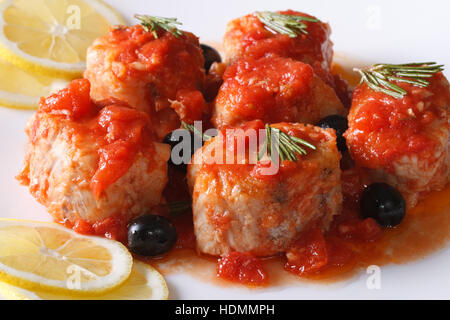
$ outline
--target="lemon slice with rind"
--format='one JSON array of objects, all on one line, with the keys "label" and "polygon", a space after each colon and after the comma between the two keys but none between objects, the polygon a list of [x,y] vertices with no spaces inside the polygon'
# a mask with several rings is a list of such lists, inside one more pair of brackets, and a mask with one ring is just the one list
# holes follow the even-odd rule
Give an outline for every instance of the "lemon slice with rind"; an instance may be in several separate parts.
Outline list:
[{"label": "lemon slice with rind", "polygon": [[0,295],[7,299],[16,300],[167,300],[169,295],[167,285],[162,275],[152,267],[139,261],[135,261],[129,278],[121,285],[117,288],[107,293],[94,296],[79,296],[58,294],[53,294],[42,290],[32,291],[0,282]]},{"label": "lemon slice with rind", "polygon": [[98,237],[80,235],[59,225],[51,223],[26,221],[22,220],[0,219],[0,280],[25,289],[34,290],[42,290],[52,293],[82,294],[93,295],[109,291],[121,285],[130,275],[132,266],[132,258],[125,246],[118,242]]},{"label": "lemon slice with rind", "polygon": [[0,57],[0,79],[4,79],[0,83],[0,105],[3,106],[16,109],[36,109],[38,105],[41,96],[47,96],[56,91],[63,88],[69,83],[67,80],[32,74],[29,73],[6,61]]},{"label": "lemon slice with rind", "polygon": [[106,34],[111,25],[124,24],[123,20],[117,12],[108,5],[99,0],[3,0],[0,4],[0,54],[8,61],[24,70],[34,73],[43,74],[48,76],[70,78],[79,77],[85,68],[86,50],[96,38]]}]

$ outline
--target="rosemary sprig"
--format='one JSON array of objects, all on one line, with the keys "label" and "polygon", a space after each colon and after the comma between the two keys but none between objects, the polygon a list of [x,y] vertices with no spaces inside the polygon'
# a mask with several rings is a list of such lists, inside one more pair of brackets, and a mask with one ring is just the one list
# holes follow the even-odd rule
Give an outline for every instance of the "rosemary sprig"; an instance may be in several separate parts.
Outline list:
[{"label": "rosemary sprig", "polygon": [[[302,147],[307,147],[316,151],[316,147],[312,144],[300,138],[289,135],[276,128],[272,128],[269,124],[265,124],[266,136],[266,140],[263,146],[258,153],[257,160],[260,161],[266,152],[273,162],[277,160],[273,151],[272,153],[272,147],[275,147],[276,151],[282,161],[287,160],[296,162],[298,159],[296,154],[306,155],[307,151]],[[193,125],[182,122],[183,129],[191,131],[196,135],[201,136],[205,141],[211,139],[212,137],[201,132]]]},{"label": "rosemary sprig", "polygon": [[277,153],[282,161],[287,160],[296,162],[298,159],[297,154],[303,155],[307,155],[307,151],[301,146],[307,147],[313,150],[316,150],[316,147],[312,144],[304,140],[294,136],[289,135],[280,130],[276,128],[273,128],[268,124],[265,125],[266,133],[266,140],[258,155],[258,161],[261,160],[265,152],[274,162],[278,159],[275,159],[275,155],[272,151],[272,144],[275,148]]},{"label": "rosemary sprig", "polygon": [[137,14],[133,17],[141,21],[141,25],[143,26],[144,30],[148,32],[152,32],[152,33],[156,40],[158,37],[157,31],[160,29],[167,30],[165,31],[169,32],[177,38],[183,34],[183,32],[177,28],[177,25],[182,25],[182,23],[177,21],[177,18],[169,18],[154,16]]},{"label": "rosemary sprig", "polygon": [[361,69],[355,68],[354,71],[359,72],[361,76],[361,83],[364,82],[372,89],[379,92],[382,92],[398,99],[402,99],[408,92],[391,81],[393,81],[409,83],[419,87],[428,87],[429,81],[425,79],[432,77],[435,73],[443,71],[443,65],[438,65],[434,62],[425,62],[421,63],[393,64],[377,64],[365,69]]},{"label": "rosemary sprig", "polygon": [[186,211],[187,210],[191,208],[191,203],[187,201],[176,201],[172,202],[166,203],[166,206],[167,208],[171,214],[175,214]]},{"label": "rosemary sprig", "polygon": [[258,19],[265,25],[265,28],[274,33],[278,33],[287,35],[292,38],[298,37],[298,33],[308,34],[307,25],[302,21],[315,22],[319,22],[319,20],[314,18],[307,17],[295,15],[289,15],[281,14],[274,12],[265,11],[263,12],[256,12],[255,14]]},{"label": "rosemary sprig", "polygon": [[190,124],[187,123],[183,121],[182,124],[182,128],[189,131],[194,133],[196,135],[202,137],[203,140],[206,141],[211,139],[213,137],[199,131],[194,125]]}]

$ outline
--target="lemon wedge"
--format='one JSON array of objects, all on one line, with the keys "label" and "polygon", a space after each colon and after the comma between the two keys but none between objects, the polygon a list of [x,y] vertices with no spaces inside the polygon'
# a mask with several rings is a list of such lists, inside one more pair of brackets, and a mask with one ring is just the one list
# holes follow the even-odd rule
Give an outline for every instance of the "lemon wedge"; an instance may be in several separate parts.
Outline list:
[{"label": "lemon wedge", "polygon": [[4,79],[0,83],[0,105],[3,106],[16,109],[36,109],[38,105],[41,96],[47,96],[54,92],[63,88],[69,83],[67,80],[38,75],[31,74],[7,62],[7,61],[0,57],[0,79]]},{"label": "lemon wedge", "polygon": [[31,291],[0,282],[0,295],[7,299],[16,300],[167,300],[169,295],[166,283],[162,275],[152,267],[139,261],[135,261],[129,278],[120,286],[112,291],[102,294],[94,296],[86,296],[60,295],[53,294],[42,290]]},{"label": "lemon wedge", "polygon": [[0,219],[0,281],[26,289],[33,290],[43,290],[52,293],[60,293],[94,295],[109,291],[117,287],[127,280],[131,272],[133,260],[125,246],[118,242],[98,237],[80,235],[59,225],[51,223],[6,219]]},{"label": "lemon wedge", "polygon": [[111,25],[124,24],[123,20],[117,12],[108,5],[99,0],[2,0],[0,4],[0,55],[6,60],[24,70],[30,72],[58,78],[66,78],[70,79],[81,76],[85,67],[86,53],[87,49],[96,38],[106,34]]}]

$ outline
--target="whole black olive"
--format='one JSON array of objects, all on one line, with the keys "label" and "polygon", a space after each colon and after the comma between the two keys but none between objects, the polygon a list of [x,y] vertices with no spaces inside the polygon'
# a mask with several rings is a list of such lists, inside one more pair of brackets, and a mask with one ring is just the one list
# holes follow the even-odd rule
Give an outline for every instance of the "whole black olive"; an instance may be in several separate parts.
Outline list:
[{"label": "whole black olive", "polygon": [[[190,146],[183,147],[183,145],[180,145],[180,151],[175,155],[171,155],[169,161],[169,165],[186,173],[187,169],[187,162],[190,160],[195,151],[195,136],[193,132],[183,129],[178,129],[166,135],[163,140],[163,143],[170,145],[171,150],[179,144],[183,144],[184,140],[186,137],[186,133],[189,135],[190,142]],[[178,130],[183,130],[186,132],[181,135],[182,134],[174,134]],[[189,150],[189,155],[185,157],[184,151]],[[173,156],[176,156],[178,159],[174,162]],[[182,160],[180,164],[180,159],[189,160],[187,161],[183,161]]]},{"label": "whole black olive", "polygon": [[370,217],[374,219],[383,227],[394,227],[401,223],[405,215],[405,200],[399,191],[393,187],[385,183],[374,183],[367,187],[363,191],[360,204],[361,214],[363,218],[368,218]]},{"label": "whole black olive", "polygon": [[348,150],[345,138],[343,136],[344,132],[348,129],[348,122],[346,117],[339,115],[330,115],[320,120],[316,125],[322,128],[331,128],[335,130],[336,132],[337,142],[337,146],[339,151],[346,151]]},{"label": "whole black olive", "polygon": [[207,45],[203,44],[201,44],[201,49],[202,49],[205,62],[204,67],[206,71],[207,74],[211,66],[214,62],[221,62],[222,60],[220,55],[219,52],[215,49]]},{"label": "whole black olive", "polygon": [[139,217],[131,222],[128,227],[128,247],[131,252],[143,256],[157,256],[168,252],[174,245],[177,239],[177,232],[174,226],[167,218],[156,215],[144,215]]}]

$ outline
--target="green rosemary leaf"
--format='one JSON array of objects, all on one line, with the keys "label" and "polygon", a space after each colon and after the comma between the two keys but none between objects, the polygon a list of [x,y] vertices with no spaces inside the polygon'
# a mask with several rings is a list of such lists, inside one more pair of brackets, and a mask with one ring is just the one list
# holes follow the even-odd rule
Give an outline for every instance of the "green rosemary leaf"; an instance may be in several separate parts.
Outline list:
[{"label": "green rosemary leaf", "polygon": [[307,151],[300,146],[305,146],[316,151],[316,147],[312,144],[300,138],[293,136],[287,134],[277,128],[273,128],[268,124],[265,125],[266,133],[266,139],[263,144],[263,147],[260,151],[258,155],[258,161],[264,156],[264,150],[274,163],[278,160],[278,156],[276,159],[274,153],[271,149],[272,141],[275,148],[279,156],[282,161],[287,160],[295,162],[298,161],[297,154],[302,155],[307,155]]},{"label": "green rosemary leaf", "polygon": [[213,137],[212,136],[207,135],[199,131],[194,125],[183,122],[182,123],[182,128],[189,131],[194,133],[196,135],[200,137],[205,141],[209,140]]},{"label": "green rosemary leaf", "polygon": [[290,136],[291,139],[298,143],[308,147],[314,150],[316,150],[316,147],[312,144],[300,138],[294,136]]},{"label": "green rosemary leaf", "polygon": [[408,83],[422,87],[426,87],[429,85],[429,81],[424,80],[420,79],[416,80],[411,80],[406,78],[402,78],[398,77],[388,76],[388,80],[391,80],[395,81]]},{"label": "green rosemary leaf", "polygon": [[178,213],[183,212],[191,208],[191,202],[187,201],[176,201],[172,202],[166,203],[166,206],[171,214],[174,214]]},{"label": "green rosemary leaf", "polygon": [[435,74],[444,70],[444,65],[438,65],[434,62],[426,62],[422,63],[390,64],[377,64],[365,69],[353,69],[361,74],[361,83],[364,82],[373,90],[387,94],[395,98],[400,99],[404,98],[408,92],[391,81],[408,83],[420,87],[425,87],[429,86],[429,81],[425,80],[432,77]]},{"label": "green rosemary leaf", "polygon": [[141,21],[141,24],[146,32],[151,32],[157,40],[158,36],[157,30],[162,29],[169,32],[177,38],[183,34],[183,32],[177,28],[177,25],[182,25],[182,23],[177,21],[177,18],[168,18],[155,16],[135,14],[135,18]]},{"label": "green rosemary leaf", "polygon": [[274,12],[265,11],[263,12],[256,12],[255,14],[258,19],[263,23],[268,30],[274,33],[278,33],[287,35],[292,38],[298,37],[298,33],[308,34],[307,26],[303,21],[314,22],[320,22],[318,19],[307,17],[295,15],[290,15],[282,14]]}]

